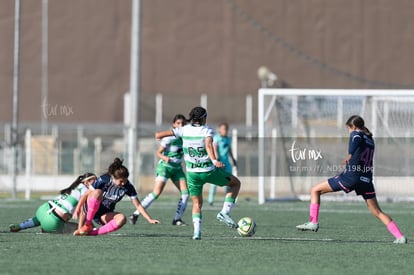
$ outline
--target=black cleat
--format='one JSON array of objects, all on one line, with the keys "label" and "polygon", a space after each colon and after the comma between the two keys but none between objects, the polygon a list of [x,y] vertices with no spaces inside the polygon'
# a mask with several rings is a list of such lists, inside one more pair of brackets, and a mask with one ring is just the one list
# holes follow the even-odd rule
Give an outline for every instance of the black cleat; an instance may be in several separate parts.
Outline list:
[{"label": "black cleat", "polygon": [[179,219],[175,220],[173,220],[172,223],[172,225],[179,226],[187,226],[187,225],[183,220]]},{"label": "black cleat", "polygon": [[129,216],[129,220],[131,224],[135,225],[139,217],[139,215],[133,214]]}]

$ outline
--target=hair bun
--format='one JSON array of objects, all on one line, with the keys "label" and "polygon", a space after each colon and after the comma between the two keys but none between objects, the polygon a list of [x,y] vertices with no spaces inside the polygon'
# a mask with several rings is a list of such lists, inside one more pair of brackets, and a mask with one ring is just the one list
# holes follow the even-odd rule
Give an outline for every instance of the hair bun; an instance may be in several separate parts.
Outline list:
[{"label": "hair bun", "polygon": [[120,167],[123,165],[123,160],[119,159],[121,158],[116,157],[113,162],[114,165],[119,168]]},{"label": "hair bun", "polygon": [[116,178],[128,178],[129,174],[128,170],[127,168],[123,166],[123,160],[119,159],[121,158],[116,157],[113,162],[108,168],[108,174],[112,175]]}]

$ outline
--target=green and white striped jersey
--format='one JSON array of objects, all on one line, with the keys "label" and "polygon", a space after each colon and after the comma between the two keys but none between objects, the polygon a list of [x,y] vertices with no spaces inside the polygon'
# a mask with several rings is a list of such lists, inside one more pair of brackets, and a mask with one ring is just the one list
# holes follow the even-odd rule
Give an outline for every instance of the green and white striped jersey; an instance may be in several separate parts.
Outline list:
[{"label": "green and white striped jersey", "polygon": [[68,213],[72,215],[78,203],[80,198],[88,189],[83,183],[80,183],[76,188],[72,190],[70,194],[62,194],[55,198],[49,201],[49,205],[50,204],[61,212],[64,213]]},{"label": "green and white striped jersey", "polygon": [[163,159],[159,161],[165,165],[175,167],[180,167],[182,162],[183,154],[183,142],[181,138],[178,138],[174,136],[170,136],[162,139],[161,138],[160,146],[164,147],[163,155],[169,157],[169,161],[167,164]]},{"label": "green and white striped jersey", "polygon": [[214,133],[213,129],[205,125],[198,126],[189,124],[182,127],[173,129],[174,135],[182,139],[183,145],[184,158],[186,165],[186,172],[208,172],[214,170],[215,168],[207,153],[206,148],[205,139],[208,137],[213,137]]}]

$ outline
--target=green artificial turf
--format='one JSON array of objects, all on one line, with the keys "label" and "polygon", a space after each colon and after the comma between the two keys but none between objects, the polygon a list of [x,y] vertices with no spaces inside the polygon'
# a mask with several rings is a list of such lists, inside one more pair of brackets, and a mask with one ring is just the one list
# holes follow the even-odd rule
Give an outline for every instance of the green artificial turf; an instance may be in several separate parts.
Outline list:
[{"label": "green artificial turf", "polygon": [[[257,231],[254,237],[248,238],[239,237],[236,231],[227,227],[214,218],[221,208],[221,203],[217,202],[214,206],[204,206],[202,227],[203,231],[202,240],[198,241],[191,240],[192,233],[191,214],[191,201],[183,219],[191,225],[184,227],[178,227],[170,225],[176,208],[175,196],[163,195],[148,210],[153,217],[162,220],[161,225],[150,225],[141,216],[136,225],[127,224],[118,231],[108,235],[93,237],[75,237],[70,234],[41,234],[39,227],[15,233],[8,233],[8,224],[19,222],[33,215],[36,209],[43,201],[36,199],[28,201],[0,199],[0,274],[255,274],[410,274],[414,273],[414,247],[412,243],[404,245],[396,245],[392,243],[394,239],[382,224],[369,213],[363,201],[357,202],[322,202],[320,216],[320,228],[318,232],[300,232],[295,229],[295,225],[308,221],[308,202],[276,202],[263,205],[258,205],[256,200],[239,199],[237,205],[232,212],[232,217],[236,220],[245,216],[251,216],[257,223]],[[409,240],[414,239],[414,203],[382,203],[383,210],[392,216]],[[117,210],[128,215],[133,211],[133,206],[127,199],[118,204]]]}]

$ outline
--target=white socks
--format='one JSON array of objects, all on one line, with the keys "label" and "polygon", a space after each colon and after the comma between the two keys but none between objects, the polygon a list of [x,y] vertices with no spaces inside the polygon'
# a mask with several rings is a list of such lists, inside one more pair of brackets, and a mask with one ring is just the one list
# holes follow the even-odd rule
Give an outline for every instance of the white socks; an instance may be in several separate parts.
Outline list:
[{"label": "white socks", "polygon": [[185,194],[182,194],[179,200],[177,207],[176,213],[174,219],[174,220],[178,220],[181,219],[184,212],[187,206],[187,204],[189,196],[188,191],[186,192],[182,192]]}]

